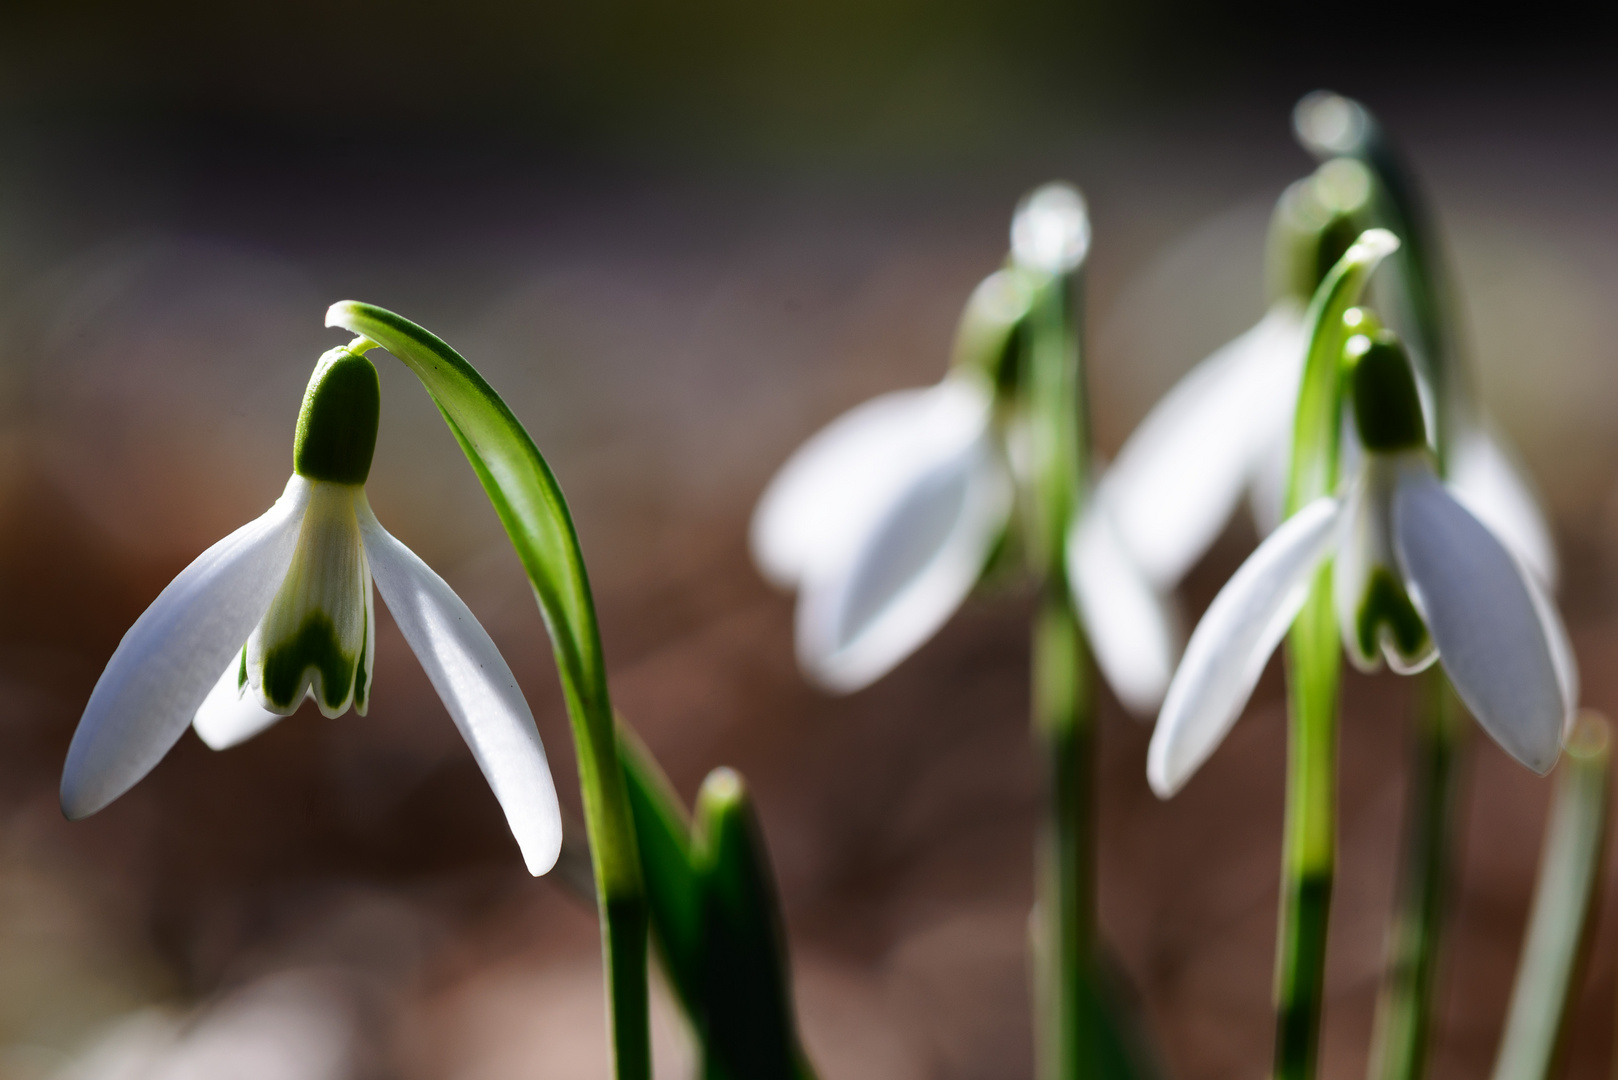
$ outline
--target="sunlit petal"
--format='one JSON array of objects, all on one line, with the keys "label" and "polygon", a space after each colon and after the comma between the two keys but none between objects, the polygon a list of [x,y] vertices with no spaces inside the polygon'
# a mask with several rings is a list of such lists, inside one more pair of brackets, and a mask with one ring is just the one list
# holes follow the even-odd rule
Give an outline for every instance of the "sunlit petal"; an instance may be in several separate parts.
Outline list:
[{"label": "sunlit petal", "polygon": [[512,673],[490,637],[463,602],[438,575],[378,523],[362,495],[356,507],[366,551],[377,589],[457,726],[504,811],[530,872],[537,876],[550,870],[559,855],[562,834],[559,808],[547,760],[532,715]]},{"label": "sunlit petal", "polygon": [[1154,791],[1164,799],[1174,794],[1217,747],[1241,713],[1266,664],[1305,601],[1311,577],[1333,545],[1341,508],[1338,499],[1326,496],[1304,507],[1267,538],[1220,591],[1190,638],[1185,655],[1169,687],[1148,753],[1148,779]]},{"label": "sunlit petal", "polygon": [[1537,577],[1548,589],[1555,590],[1560,571],[1554,542],[1531,481],[1515,455],[1486,427],[1477,427],[1460,434],[1449,462],[1448,480],[1454,496],[1495,534]]},{"label": "sunlit petal", "polygon": [[216,751],[224,750],[250,739],[284,718],[283,714],[272,712],[264,708],[259,699],[243,682],[241,656],[239,650],[195,714],[191,725],[203,742]]},{"label": "sunlit petal", "polygon": [[1293,304],[1279,304],[1257,325],[1201,362],[1153,408],[1122,448],[1104,481],[1099,497],[1108,504],[1126,549],[1154,582],[1163,587],[1174,586],[1223,529],[1258,466],[1261,455],[1284,442],[1301,371],[1303,342],[1301,313]]},{"label": "sunlit petal", "polygon": [[1566,709],[1556,664],[1523,569],[1495,536],[1447,492],[1422,454],[1403,458],[1393,498],[1395,543],[1412,597],[1437,643],[1445,668],[1461,699],[1492,737],[1511,755],[1537,773],[1546,773],[1556,761]]},{"label": "sunlit petal", "polygon": [[1160,705],[1180,649],[1181,637],[1176,610],[1131,561],[1105,511],[1097,505],[1070,531],[1066,555],[1069,579],[1099,667],[1124,706],[1137,714],[1148,715]]},{"label": "sunlit petal", "polygon": [[874,398],[845,413],[804,443],[775,475],[760,500],[751,523],[750,544],[756,564],[769,581],[783,588],[796,587],[812,564],[846,559],[849,545],[869,527],[916,474],[973,442],[984,428],[991,403],[986,388],[971,377],[955,377],[928,388],[897,391]]},{"label": "sunlit petal", "polygon": [[917,475],[860,537],[845,560],[816,568],[803,583],[796,619],[798,662],[813,681],[834,692],[852,692],[880,678],[929,639],[961,604],[975,584],[1009,516],[1013,492],[1007,469],[985,429],[976,441]]},{"label": "sunlit petal", "polygon": [[220,676],[269,605],[290,562],[308,497],[308,482],[294,476],[272,509],[212,546],[171,582],[124,636],[95,687],[70,746],[61,785],[62,809],[70,819],[83,818],[112,802],[153,768],[185,730]]}]

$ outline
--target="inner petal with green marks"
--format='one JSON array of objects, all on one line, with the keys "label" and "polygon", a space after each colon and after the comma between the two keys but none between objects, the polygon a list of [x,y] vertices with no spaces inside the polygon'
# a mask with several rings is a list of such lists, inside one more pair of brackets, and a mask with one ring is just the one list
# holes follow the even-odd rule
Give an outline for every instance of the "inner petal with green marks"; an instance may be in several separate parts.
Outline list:
[{"label": "inner petal with green marks", "polygon": [[1399,456],[1367,450],[1359,474],[1348,493],[1333,568],[1333,586],[1342,642],[1352,662],[1362,671],[1375,671],[1385,660],[1396,672],[1407,674],[1429,665],[1437,655],[1426,626],[1408,594],[1395,557],[1391,529],[1391,499]]},{"label": "inner petal with green marks", "polygon": [[364,495],[362,486],[317,481],[312,484],[310,500],[290,568],[265,617],[249,639],[243,654],[246,679],[268,710],[284,714],[292,713],[306,696],[312,697],[324,715],[335,718],[354,706],[363,715],[367,703],[374,646],[372,627],[374,617],[371,578],[355,511],[355,499]]},{"label": "inner petal with green marks", "polygon": [[1385,566],[1377,566],[1371,571],[1356,614],[1355,625],[1356,644],[1361,655],[1374,655],[1380,649],[1396,672],[1407,674],[1425,667],[1436,658],[1436,651],[1425,624],[1411,602],[1405,589],[1395,574]]}]

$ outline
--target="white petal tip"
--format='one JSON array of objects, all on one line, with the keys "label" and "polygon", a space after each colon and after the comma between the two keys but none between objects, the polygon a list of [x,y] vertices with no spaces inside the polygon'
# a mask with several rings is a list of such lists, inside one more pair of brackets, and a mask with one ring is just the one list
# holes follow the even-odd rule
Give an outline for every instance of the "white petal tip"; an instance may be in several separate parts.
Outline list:
[{"label": "white petal tip", "polygon": [[101,807],[84,798],[76,792],[70,792],[64,787],[60,794],[60,804],[63,815],[68,821],[81,821],[98,811]]},{"label": "white petal tip", "polygon": [[522,846],[524,861],[528,872],[534,877],[540,877],[551,871],[558,861],[561,848],[560,834],[555,840],[529,846]]},{"label": "white petal tip", "polygon": [[1168,774],[1166,767],[1153,760],[1148,763],[1147,776],[1149,786],[1158,799],[1165,801],[1175,796],[1183,786],[1187,777],[1182,776],[1172,777]]}]

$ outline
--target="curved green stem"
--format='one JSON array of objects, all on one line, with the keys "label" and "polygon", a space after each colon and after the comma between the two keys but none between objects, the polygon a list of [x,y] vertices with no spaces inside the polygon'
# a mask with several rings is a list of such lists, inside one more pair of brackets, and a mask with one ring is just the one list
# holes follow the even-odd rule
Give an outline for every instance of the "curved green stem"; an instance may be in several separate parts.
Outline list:
[{"label": "curved green stem", "polygon": [[[1341,644],[1332,599],[1330,562],[1317,575],[1287,641],[1290,729],[1276,988],[1278,1011],[1274,1075],[1282,1080],[1308,1080],[1314,1076],[1322,1002],[1329,909],[1335,865],[1336,739]],[[1399,245],[1385,230],[1363,233],[1323,281],[1308,309],[1309,343],[1297,406],[1286,506],[1288,516],[1336,488],[1342,408],[1342,355],[1351,330],[1344,322],[1378,264]]]},{"label": "curved green stem", "polygon": [[345,328],[387,349],[418,376],[468,458],[519,555],[548,628],[573,730],[602,923],[614,1072],[622,1080],[650,1080],[650,1058],[647,995],[647,908],[631,811],[625,789],[593,600],[578,540],[559,484],[521,423],[479,373],[447,343],[401,316],[368,304],[345,300],[329,308],[325,324]]}]

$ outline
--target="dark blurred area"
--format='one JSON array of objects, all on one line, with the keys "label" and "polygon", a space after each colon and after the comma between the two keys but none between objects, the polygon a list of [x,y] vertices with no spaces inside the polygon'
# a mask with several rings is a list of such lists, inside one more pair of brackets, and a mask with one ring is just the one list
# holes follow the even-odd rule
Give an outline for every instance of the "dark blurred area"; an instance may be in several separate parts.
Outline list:
[{"label": "dark blurred area", "polygon": [[[572,499],[602,612],[615,697],[688,798],[711,766],[738,766],[756,791],[782,882],[808,1042],[827,1079],[1031,1076],[1025,941],[1038,787],[1026,729],[1026,597],[985,597],[889,679],[847,700],[817,696],[792,669],[790,601],[760,583],[745,556],[746,516],[769,474],[808,433],[865,396],[938,378],[967,291],[1002,259],[1012,205],[1033,184],[1060,176],[1084,188],[1095,222],[1088,353],[1099,444],[1111,452],[1174,378],[1261,313],[1263,230],[1271,201],[1310,165],[1287,131],[1296,96],[1326,84],[1375,108],[1426,179],[1455,262],[1484,400],[1530,464],[1555,518],[1567,568],[1562,596],[1592,706],[1618,714],[1618,620],[1611,505],[1618,465],[1618,145],[1614,7],[1568,3],[1495,12],[1457,3],[1359,5],[1009,2],[571,3],[144,5],[16,2],[0,10],[0,696],[0,1079],[239,1076],[276,1080],[607,1075],[594,915],[553,881],[528,879],[492,796],[390,619],[381,618],[371,714],[328,721],[308,710],[240,748],[215,755],[189,734],[149,779],[95,819],[69,826],[55,805],[61,759],[90,687],[125,629],[181,566],[271,502],[286,479],[296,406],[315,357],[341,339],[319,326],[327,303],[351,296],[398,310],[459,346],[526,422]],[[1182,797],[1158,804],[1143,783],[1147,731],[1106,700],[1103,730],[1103,920],[1179,1078],[1254,1076],[1266,1067],[1284,741],[1281,679],[1272,670],[1245,721]],[[384,416],[369,498],[382,521],[457,587],[502,646],[532,703],[565,799],[577,802],[571,746],[542,625],[509,544],[437,413],[402,367],[383,364]],[[1548,789],[1478,737],[1470,759],[1468,838],[1449,945],[1433,1076],[1479,1076],[1492,1058],[1526,912]],[[1362,1075],[1396,859],[1409,686],[1388,676],[1346,680],[1342,836],[1323,1076]],[[1607,1075],[1618,929],[1608,902],[1572,1032],[1570,1075]],[[1186,589],[1198,612],[1254,539],[1236,523]],[[690,1046],[665,993],[655,1007],[660,1076],[689,1073]]]}]

